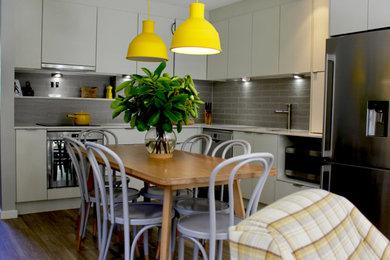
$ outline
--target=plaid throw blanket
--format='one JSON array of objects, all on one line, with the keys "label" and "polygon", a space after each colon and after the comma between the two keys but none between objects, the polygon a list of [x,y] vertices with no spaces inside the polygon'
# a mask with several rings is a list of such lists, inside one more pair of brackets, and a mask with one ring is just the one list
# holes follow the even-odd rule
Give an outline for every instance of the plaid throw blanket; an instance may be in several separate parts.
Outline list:
[{"label": "plaid throw blanket", "polygon": [[343,197],[318,189],[310,189],[301,191],[283,198],[257,212],[237,225],[229,228],[230,249],[231,259],[335,259],[390,259],[390,248],[388,239],[373,226],[353,204]]}]

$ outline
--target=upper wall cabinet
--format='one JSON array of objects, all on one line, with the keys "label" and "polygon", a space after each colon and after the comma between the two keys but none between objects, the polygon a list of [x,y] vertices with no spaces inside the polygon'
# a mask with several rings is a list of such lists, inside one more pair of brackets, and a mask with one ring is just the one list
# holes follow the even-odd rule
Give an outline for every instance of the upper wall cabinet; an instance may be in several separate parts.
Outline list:
[{"label": "upper wall cabinet", "polygon": [[329,5],[328,0],[313,0],[313,35],[312,58],[312,72],[324,71],[325,69],[326,40],[328,37],[328,25],[329,21],[328,16],[329,9],[328,7]]},{"label": "upper wall cabinet", "polygon": [[228,43],[229,47],[228,54],[228,78],[234,78],[241,77],[249,75],[251,70],[251,59],[252,27],[252,14],[247,14],[239,16],[229,19],[229,32]]},{"label": "upper wall cabinet", "polygon": [[28,68],[39,69],[41,66],[41,36],[42,14],[42,0],[15,0],[15,11],[17,15],[14,16],[15,32],[15,67],[20,68]]},{"label": "upper wall cabinet", "polygon": [[43,5],[42,43],[42,63],[49,63],[75,65],[90,66],[95,66],[96,44],[96,30],[97,8],[89,6],[67,2],[44,0]]},{"label": "upper wall cabinet", "polygon": [[98,11],[97,36],[96,70],[96,72],[111,74],[131,74],[136,73],[136,62],[126,59],[126,56],[129,44],[137,35],[138,14],[134,13],[103,8],[99,8]]},{"label": "upper wall cabinet", "polygon": [[390,1],[388,0],[369,0],[368,13],[368,28],[369,30],[378,28],[389,27],[390,25],[390,16],[389,12],[390,8]]},{"label": "upper wall cabinet", "polygon": [[219,33],[220,41],[222,52],[218,54],[214,55],[209,55],[207,58],[207,80],[218,80],[227,78],[228,50],[229,26],[228,20],[223,20],[213,24],[215,28]]},{"label": "upper wall cabinet", "polygon": [[330,9],[329,15],[330,23],[330,27],[329,32],[331,36],[336,35],[354,32],[360,31],[367,30],[367,12],[368,0],[331,0],[329,5]]},{"label": "upper wall cabinet", "polygon": [[[175,53],[174,72],[175,75],[182,77],[189,73],[193,79],[206,80],[207,62],[207,55],[187,55]],[[185,20],[176,19],[176,28],[180,26],[180,24]],[[170,48],[170,45],[166,47]]]},{"label": "upper wall cabinet", "polygon": [[[163,72],[164,73],[168,73],[173,76],[174,68],[173,70],[174,64],[174,57],[173,53],[169,49],[171,45],[173,35],[171,29],[174,22],[174,19],[164,17],[154,16],[150,16],[150,20],[155,21],[155,28],[154,32],[163,40],[167,48],[168,53],[168,57],[167,66]],[[143,75],[144,73],[141,68],[145,67],[146,68],[153,72],[157,68],[160,63],[158,62],[137,62],[137,73]],[[147,15],[142,15],[139,16],[138,30],[141,34],[142,30],[142,21],[148,19]]]},{"label": "upper wall cabinet", "polygon": [[253,13],[252,38],[252,55],[251,76],[258,76],[273,75],[278,73],[279,63],[279,28],[280,8],[279,6],[259,11]]},{"label": "upper wall cabinet", "polygon": [[300,72],[310,72],[311,68],[311,39],[312,23],[311,19],[312,9],[312,0],[297,0],[281,5],[280,34],[280,46],[279,69],[279,74],[288,74]]}]

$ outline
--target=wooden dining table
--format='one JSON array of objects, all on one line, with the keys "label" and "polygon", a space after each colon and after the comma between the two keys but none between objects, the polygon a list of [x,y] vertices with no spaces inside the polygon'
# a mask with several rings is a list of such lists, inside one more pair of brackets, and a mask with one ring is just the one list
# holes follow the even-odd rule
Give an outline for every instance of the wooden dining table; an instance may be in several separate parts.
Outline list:
[{"label": "wooden dining table", "polygon": [[[138,145],[124,144],[122,145],[109,145],[108,147],[114,151],[119,156],[123,162],[126,174],[162,188],[164,192],[163,199],[163,215],[161,233],[161,244],[160,259],[165,260],[169,258],[169,246],[173,203],[172,196],[174,190],[186,188],[205,187],[209,186],[209,182],[212,170],[225,159],[177,150],[173,151],[173,157],[169,159],[161,159],[149,158],[148,153],[143,145]],[[234,185],[234,208],[236,215],[244,217],[245,211],[238,179],[260,177],[263,167],[252,164],[247,164],[238,171]],[[230,171],[234,166],[226,167],[217,175],[216,181],[216,185],[227,184]],[[116,162],[109,157],[111,168],[118,169]],[[272,168],[269,175],[276,175],[276,169]],[[99,158],[97,158],[99,163],[104,163]]]}]

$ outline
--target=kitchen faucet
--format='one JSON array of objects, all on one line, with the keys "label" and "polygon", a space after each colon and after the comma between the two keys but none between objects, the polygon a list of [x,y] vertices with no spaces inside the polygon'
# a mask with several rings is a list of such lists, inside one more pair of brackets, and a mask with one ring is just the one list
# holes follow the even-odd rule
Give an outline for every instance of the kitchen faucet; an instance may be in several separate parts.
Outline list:
[{"label": "kitchen faucet", "polygon": [[273,111],[276,113],[280,113],[287,114],[287,129],[291,129],[291,118],[292,108],[292,104],[286,104],[287,106],[287,110],[277,110]]}]

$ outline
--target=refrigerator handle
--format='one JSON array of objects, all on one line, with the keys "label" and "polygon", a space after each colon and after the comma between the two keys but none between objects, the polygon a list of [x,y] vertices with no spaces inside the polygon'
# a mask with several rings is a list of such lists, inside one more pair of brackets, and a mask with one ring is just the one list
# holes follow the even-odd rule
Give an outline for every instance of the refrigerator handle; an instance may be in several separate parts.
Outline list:
[{"label": "refrigerator handle", "polygon": [[332,144],[333,137],[334,105],[335,78],[336,66],[336,55],[326,54],[326,68],[325,91],[324,114],[324,119],[323,130],[324,136],[322,144],[322,157],[333,157]]},{"label": "refrigerator handle", "polygon": [[330,191],[331,172],[331,165],[327,164],[329,165],[322,165],[321,168],[320,188],[324,190]]}]

